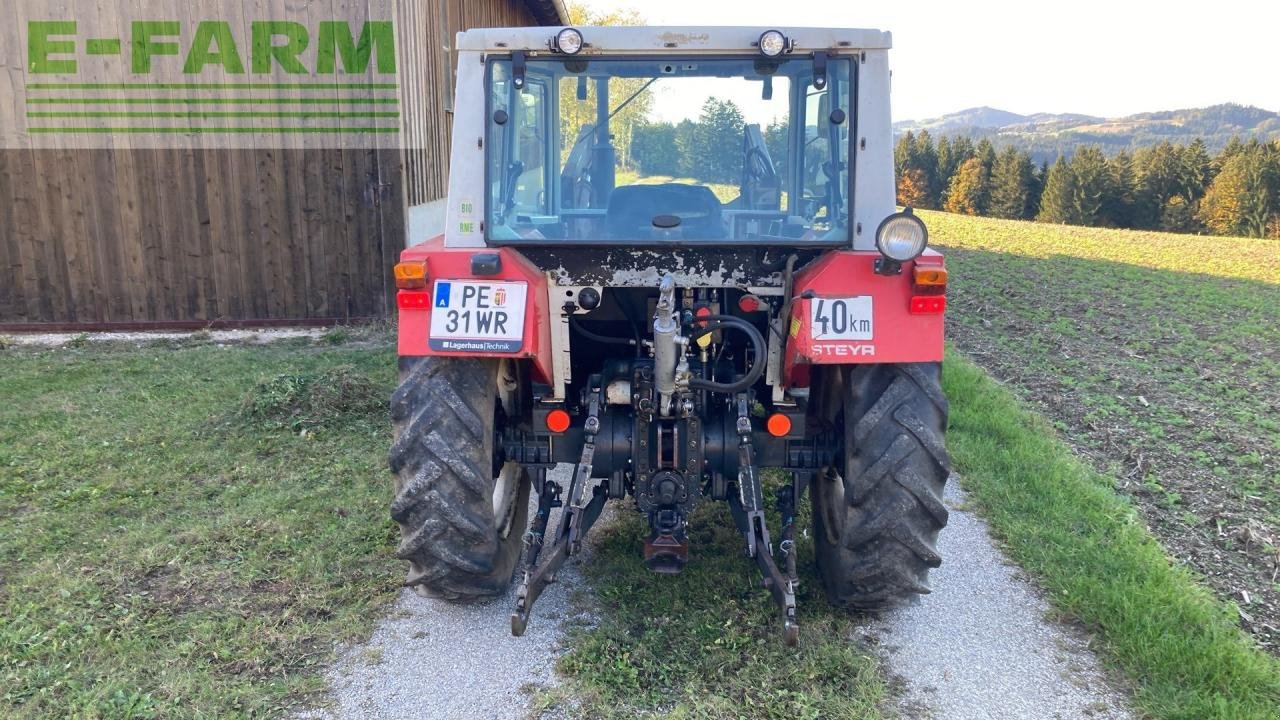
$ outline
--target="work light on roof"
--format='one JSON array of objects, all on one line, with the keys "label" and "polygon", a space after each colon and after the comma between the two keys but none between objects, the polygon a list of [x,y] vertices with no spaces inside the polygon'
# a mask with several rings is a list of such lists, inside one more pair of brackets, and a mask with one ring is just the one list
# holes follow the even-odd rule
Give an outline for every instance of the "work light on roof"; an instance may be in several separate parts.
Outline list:
[{"label": "work light on roof", "polygon": [[554,37],[553,46],[556,51],[562,53],[569,55],[575,55],[583,48],[583,38],[581,32],[573,28],[564,28]]},{"label": "work light on roof", "polygon": [[761,53],[768,57],[777,57],[786,51],[788,47],[788,41],[785,35],[781,32],[777,30],[768,30],[761,35],[758,41],[758,47]]}]

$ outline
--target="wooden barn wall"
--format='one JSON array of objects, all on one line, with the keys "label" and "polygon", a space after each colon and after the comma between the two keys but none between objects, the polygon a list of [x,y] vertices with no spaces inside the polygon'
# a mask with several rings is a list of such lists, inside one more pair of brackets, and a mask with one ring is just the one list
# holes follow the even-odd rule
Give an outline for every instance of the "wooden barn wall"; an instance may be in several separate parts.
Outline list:
[{"label": "wooden barn wall", "polygon": [[406,150],[226,150],[222,149],[0,150],[0,328],[165,326],[342,321],[386,316],[394,306],[388,274],[404,241],[404,206],[444,197],[448,170],[449,111],[454,33],[470,27],[532,24],[534,20],[520,0],[407,0],[398,9]]},{"label": "wooden barn wall", "polygon": [[444,198],[447,193],[449,145],[452,127],[453,80],[456,56],[453,46],[456,33],[469,28],[526,26],[537,24],[524,3],[505,0],[436,0],[432,2],[408,2],[401,5],[399,21],[401,33],[432,40],[427,42],[403,43],[401,81],[405,98],[402,108],[406,130],[404,156],[408,205],[418,205]]},{"label": "wooden barn wall", "polygon": [[381,317],[387,313],[387,275],[395,253],[384,247],[404,221],[394,187],[379,188],[380,173],[398,187],[399,153],[384,151],[318,150],[78,150],[0,150],[0,274],[0,325],[50,324],[86,326],[300,320],[317,321]]}]

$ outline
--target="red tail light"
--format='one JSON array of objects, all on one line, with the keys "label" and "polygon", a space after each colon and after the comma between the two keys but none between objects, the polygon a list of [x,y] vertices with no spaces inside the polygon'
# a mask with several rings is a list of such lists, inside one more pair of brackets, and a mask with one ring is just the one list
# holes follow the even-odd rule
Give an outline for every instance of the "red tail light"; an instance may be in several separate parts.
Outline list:
[{"label": "red tail light", "polygon": [[400,309],[429,309],[431,306],[431,297],[429,292],[421,291],[403,291],[397,292],[397,304]]},{"label": "red tail light", "polygon": [[945,313],[947,302],[946,296],[942,295],[917,295],[910,298],[909,312],[914,315],[933,315]]}]

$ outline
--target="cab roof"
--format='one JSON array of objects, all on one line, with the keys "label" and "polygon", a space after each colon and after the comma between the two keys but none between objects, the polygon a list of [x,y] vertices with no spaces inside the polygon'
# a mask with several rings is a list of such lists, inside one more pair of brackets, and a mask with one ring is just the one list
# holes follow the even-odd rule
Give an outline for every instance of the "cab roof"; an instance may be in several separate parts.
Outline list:
[{"label": "cab roof", "polygon": [[[792,52],[889,49],[892,44],[891,32],[872,29],[856,29],[789,27],[625,26],[585,26],[575,28],[582,33],[585,45],[580,55],[611,54],[713,54],[752,52],[761,35],[768,30],[779,30],[794,43]],[[516,50],[531,52],[548,51],[550,41],[564,26],[489,28],[474,29],[459,33],[456,47],[463,51],[509,52]]]}]

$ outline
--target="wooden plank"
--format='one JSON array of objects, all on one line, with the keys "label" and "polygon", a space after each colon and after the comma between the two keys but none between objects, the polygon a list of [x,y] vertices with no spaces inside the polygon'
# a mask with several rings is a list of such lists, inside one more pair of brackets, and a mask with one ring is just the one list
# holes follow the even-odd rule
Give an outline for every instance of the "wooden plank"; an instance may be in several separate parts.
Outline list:
[{"label": "wooden plank", "polygon": [[69,276],[69,269],[77,258],[78,244],[67,242],[62,213],[62,185],[65,174],[61,171],[60,150],[30,150],[34,168],[38,222],[36,229],[37,254],[40,259],[39,279],[41,296],[50,302],[50,316],[79,320],[75,292],[76,288]]},{"label": "wooden plank", "polygon": [[113,168],[114,180],[110,193],[119,214],[120,225],[117,240],[120,251],[120,264],[115,268],[121,279],[127,299],[126,305],[129,319],[139,321],[150,318],[149,290],[153,279],[148,276],[144,255],[144,242],[143,238],[144,214],[140,204],[138,170],[139,156],[137,151],[125,147],[118,150]]},{"label": "wooden plank", "polygon": [[369,217],[366,210],[367,168],[363,150],[348,150],[343,152],[344,162],[344,189],[347,250],[345,271],[348,277],[349,291],[344,312],[349,315],[363,314],[365,302],[368,292],[368,281],[365,258],[369,241]]},{"label": "wooden plank", "polygon": [[199,165],[202,171],[203,185],[201,193],[208,243],[208,255],[204,261],[210,263],[214,287],[214,300],[209,311],[210,319],[227,319],[243,317],[240,311],[240,295],[243,291],[237,255],[234,249],[235,234],[232,225],[229,221],[228,194],[234,194],[233,186],[225,175],[225,162],[227,155],[226,151],[206,149],[199,154]]},{"label": "wooden plank", "polygon": [[158,151],[136,149],[131,152],[136,175],[134,188],[139,220],[137,247],[138,259],[141,271],[138,287],[145,294],[145,303],[140,320],[177,319],[172,308],[166,305],[169,290],[159,240],[165,231],[163,215],[158,202],[159,187],[157,178],[159,173]]},{"label": "wooden plank", "polygon": [[25,298],[23,294],[22,263],[16,238],[16,207],[5,199],[12,198],[10,163],[11,150],[0,149],[0,318],[12,318],[25,317]]},{"label": "wooden plank", "polygon": [[57,318],[53,311],[49,294],[41,291],[41,278],[43,266],[37,233],[40,225],[40,209],[42,200],[37,193],[33,151],[27,149],[9,151],[11,178],[12,205],[14,213],[13,233],[10,235],[20,263],[23,294],[26,300],[23,316],[28,322],[49,321]]},{"label": "wooden plank", "polygon": [[404,248],[407,231],[406,222],[406,202],[403,180],[403,155],[395,149],[382,149],[377,154],[378,170],[382,183],[389,189],[383,197],[380,209],[380,239],[375,278],[375,289],[381,304],[377,314],[389,317],[395,307],[395,284],[391,282],[394,266]]},{"label": "wooden plank", "polygon": [[188,271],[188,279],[196,285],[191,318],[196,319],[211,320],[219,318],[218,265],[211,235],[211,219],[208,200],[208,171],[207,158],[210,153],[198,144],[187,155],[189,165],[184,175],[190,194],[190,241],[195,244],[186,247],[183,265]]},{"label": "wooden plank", "polygon": [[121,234],[121,199],[112,182],[118,157],[114,148],[87,152],[92,168],[92,187],[88,191],[90,205],[91,231],[89,235],[94,253],[95,274],[97,286],[102,291],[101,306],[102,321],[126,321],[132,319],[128,298],[131,290],[121,270],[124,264]]},{"label": "wooden plank", "polygon": [[[109,137],[107,148],[90,152],[93,168],[86,196],[91,204],[89,239],[92,245],[95,265],[95,283],[103,295],[100,307],[103,319],[109,322],[129,321],[135,318],[131,298],[135,291],[126,270],[128,238],[125,233],[126,200],[130,199],[129,190],[116,184],[118,163],[128,162],[131,140],[127,136]],[[80,18],[81,27],[91,27],[100,31],[99,37],[127,37],[128,22],[124,13],[101,2],[82,2],[71,17]],[[125,82],[128,68],[124,62],[95,65],[95,82]]]},{"label": "wooden plank", "polygon": [[78,303],[78,315],[82,320],[103,321],[106,316],[106,270],[100,252],[101,229],[95,226],[92,231],[90,218],[101,198],[93,178],[93,154],[98,151],[66,150],[62,156],[64,176],[64,219],[69,245],[77,248],[80,266],[69,268],[73,291]]},{"label": "wooden plank", "polygon": [[302,153],[302,202],[300,208],[301,234],[304,250],[303,266],[305,275],[307,317],[322,317],[330,311],[331,280],[329,263],[331,255],[326,244],[331,235],[324,221],[326,166],[326,160],[332,151],[320,150]]},{"label": "wooden plank", "polygon": [[[301,187],[298,183],[293,165],[300,160],[300,150],[288,149],[274,139],[267,140],[275,169],[270,195],[261,199],[268,205],[268,215],[276,235],[273,243],[278,270],[278,275],[275,280],[281,300],[281,317],[304,317],[306,313],[305,285],[302,281],[304,273],[298,268],[301,253],[298,226],[293,216],[301,206]],[[254,17],[285,18],[300,22],[305,26],[314,27],[318,26],[310,18],[313,8],[311,4],[301,5],[287,3],[283,0],[260,0],[261,8]],[[302,92],[283,92],[276,95],[301,97]]]}]

